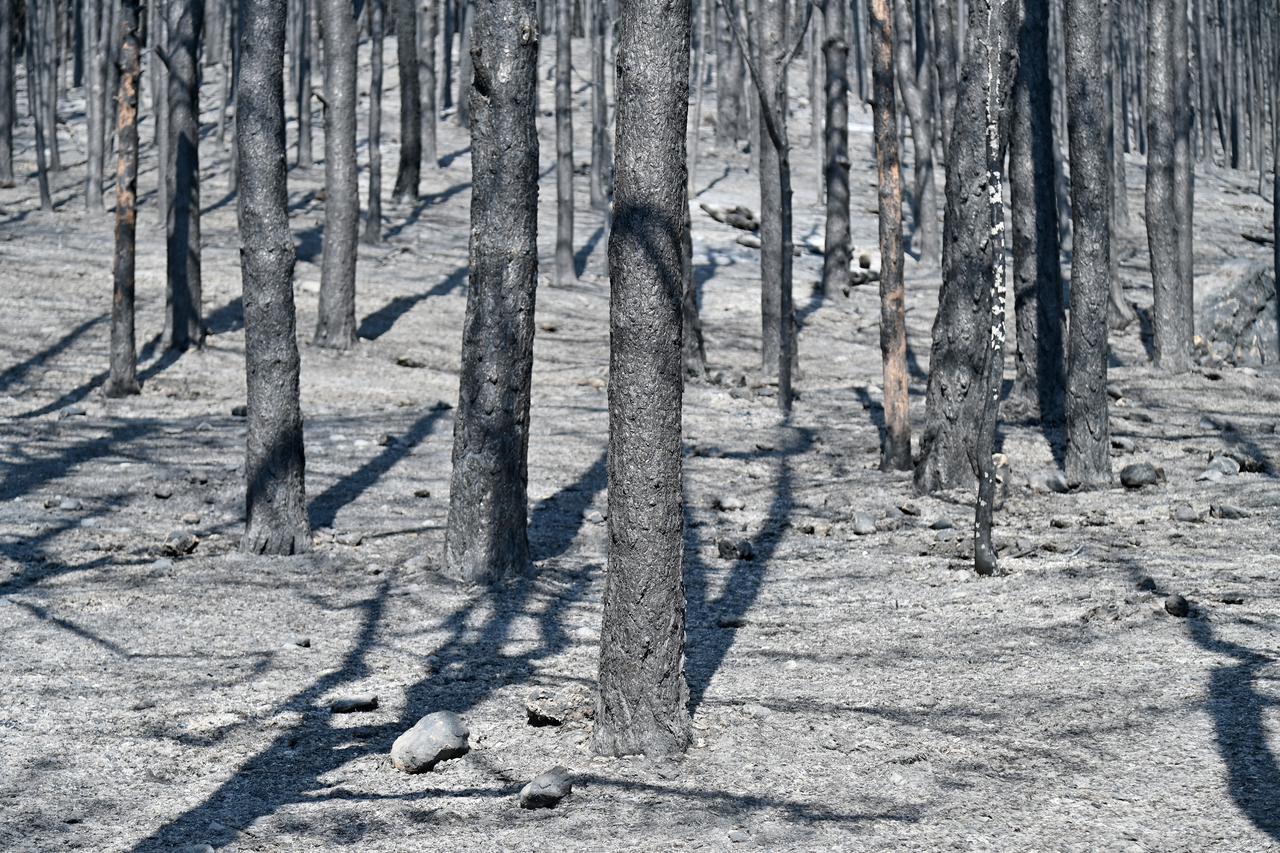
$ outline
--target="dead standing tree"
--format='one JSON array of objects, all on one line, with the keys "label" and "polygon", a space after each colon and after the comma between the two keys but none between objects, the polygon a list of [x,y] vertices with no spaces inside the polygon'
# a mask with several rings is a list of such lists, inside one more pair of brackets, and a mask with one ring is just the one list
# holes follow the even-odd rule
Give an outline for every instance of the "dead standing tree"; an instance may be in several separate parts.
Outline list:
[{"label": "dead standing tree", "polygon": [[848,29],[846,0],[825,0],[824,12],[825,102],[824,169],[825,200],[826,206],[822,290],[828,296],[846,292],[849,288],[851,255],[848,132]]},{"label": "dead standing tree", "polygon": [[168,10],[168,51],[161,54],[167,68],[168,132],[168,156],[166,188],[167,208],[167,289],[166,344],[172,350],[182,350],[203,344],[201,257],[199,162],[199,49],[203,29],[204,0],[172,0]]},{"label": "dead standing tree", "polygon": [[368,184],[368,212],[362,240],[367,244],[381,243],[381,127],[383,83],[383,37],[385,0],[364,0],[367,4],[367,20],[370,42],[370,90],[368,136],[369,165]]},{"label": "dead standing tree", "polygon": [[686,150],[690,33],[688,0],[621,0],[619,42],[616,61],[618,89],[615,216],[608,249],[611,274],[608,502],[609,563],[606,578],[593,750],[603,755],[643,754],[657,756],[684,752],[691,736],[687,689],[684,673],[685,619],[682,471],[681,237],[686,217]]},{"label": "dead standing tree", "polygon": [[138,165],[138,110],[140,69],[140,48],[138,34],[139,0],[122,0],[120,7],[120,29],[121,37],[117,132],[118,159],[116,181],[115,239],[109,375],[104,392],[110,398],[140,393],[136,376],[135,293],[136,196]]},{"label": "dead standing tree", "polygon": [[573,108],[571,79],[572,67],[571,37],[572,33],[572,0],[555,0],[555,113],[557,213],[557,227],[555,249],[555,268],[556,284],[567,285],[576,279],[573,250],[574,214],[573,181],[574,177],[572,115]]},{"label": "dead standing tree", "polygon": [[10,187],[14,184],[13,161],[13,128],[16,118],[16,95],[14,53],[14,21],[16,3],[12,0],[0,0],[0,187]]},{"label": "dead standing tree", "polygon": [[472,168],[470,278],[463,332],[459,403],[455,418],[450,503],[446,535],[446,562],[450,572],[472,583],[495,580],[527,569],[529,558],[527,531],[527,456],[537,265],[538,140],[535,121],[538,32],[534,0],[476,0],[474,14],[474,70],[470,77]]},{"label": "dead standing tree", "polygon": [[236,129],[239,177],[238,209],[245,329],[248,425],[245,469],[247,525],[240,549],[253,554],[295,554],[310,550],[311,536],[305,498],[303,436],[299,397],[299,360],[292,281],[296,249],[289,229],[283,87],[283,62],[288,0],[241,0],[240,65]]},{"label": "dead standing tree", "polygon": [[912,0],[894,0],[896,79],[910,124],[913,148],[913,169],[912,214],[914,229],[911,246],[919,253],[921,261],[932,266],[938,262],[941,250],[938,228],[937,199],[934,172],[934,100],[933,69],[929,63],[928,34],[923,9],[919,16],[913,15]]},{"label": "dead standing tree", "polygon": [[899,156],[894,75],[894,15],[890,8],[891,0],[871,0],[869,11],[871,30],[874,135],[878,182],[878,217],[881,266],[880,286],[881,306],[880,336],[884,390],[885,433],[881,449],[881,470],[909,470],[912,462],[908,400],[909,381],[906,358],[905,291],[903,278],[904,254],[902,239],[902,186]]},{"label": "dead standing tree", "polygon": [[418,70],[417,41],[417,14],[415,0],[393,0],[400,87],[400,149],[397,175],[392,195],[393,200],[407,199],[414,202],[418,199],[422,154],[421,142],[422,120],[422,108]]}]

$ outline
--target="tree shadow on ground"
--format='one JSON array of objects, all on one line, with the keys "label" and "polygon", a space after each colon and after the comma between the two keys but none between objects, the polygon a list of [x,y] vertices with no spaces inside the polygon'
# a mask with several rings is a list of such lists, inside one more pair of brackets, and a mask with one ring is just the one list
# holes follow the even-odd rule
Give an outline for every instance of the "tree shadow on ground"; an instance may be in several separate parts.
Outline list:
[{"label": "tree shadow on ground", "polygon": [[605,224],[600,224],[588,240],[579,248],[574,257],[575,275],[580,278],[585,272],[588,261],[597,246],[604,237],[606,231]]},{"label": "tree shadow on ground", "polygon": [[[778,454],[778,469],[776,489],[759,532],[750,541],[753,553],[750,559],[734,559],[720,593],[713,601],[710,597],[710,578],[714,571],[700,556],[697,534],[688,536],[685,552],[686,566],[685,570],[689,633],[700,635],[688,641],[686,651],[686,675],[689,687],[689,706],[692,714],[701,703],[712,678],[723,662],[736,637],[736,632],[762,589],[769,562],[777,548],[779,536],[793,508],[792,475],[789,459],[810,449],[814,441],[814,432],[806,428],[789,428],[790,439]],[[690,513],[685,503],[685,526],[688,531],[697,530],[690,522]],[[745,458],[756,454],[732,454],[725,454],[724,458]]]},{"label": "tree shadow on ground", "polygon": [[49,360],[57,356],[70,347],[82,336],[98,325],[109,320],[109,314],[102,314],[81,323],[51,345],[3,371],[0,375],[0,391],[5,391],[12,385],[23,380],[32,369],[41,367]]},{"label": "tree shadow on ground", "polygon": [[389,228],[384,233],[384,239],[391,239],[398,236],[407,229],[417,224],[423,214],[431,207],[448,202],[452,197],[471,188],[471,181],[462,181],[442,191],[424,194],[419,199],[403,222]]},{"label": "tree shadow on ground", "polygon": [[412,296],[396,296],[385,305],[367,316],[361,321],[357,334],[360,338],[374,340],[386,334],[398,320],[418,304],[432,297],[448,295],[467,281],[469,274],[469,267],[464,265],[451,272],[445,279],[426,291]]}]

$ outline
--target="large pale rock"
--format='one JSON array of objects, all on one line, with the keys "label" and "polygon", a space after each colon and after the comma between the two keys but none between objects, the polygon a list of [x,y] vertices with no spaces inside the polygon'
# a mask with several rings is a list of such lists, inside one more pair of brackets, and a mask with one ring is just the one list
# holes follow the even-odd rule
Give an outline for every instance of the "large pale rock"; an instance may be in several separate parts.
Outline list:
[{"label": "large pale rock", "polygon": [[1276,288],[1274,273],[1269,264],[1239,259],[1226,263],[1209,275],[1198,277],[1195,282],[1195,330],[1210,358],[1231,364],[1256,366],[1280,362],[1280,346],[1278,342]]},{"label": "large pale rock", "polygon": [[464,720],[456,713],[446,711],[433,713],[423,717],[410,729],[397,738],[392,747],[391,754],[393,766],[407,773],[418,773],[430,771],[440,762],[465,755],[469,750],[469,729]]}]

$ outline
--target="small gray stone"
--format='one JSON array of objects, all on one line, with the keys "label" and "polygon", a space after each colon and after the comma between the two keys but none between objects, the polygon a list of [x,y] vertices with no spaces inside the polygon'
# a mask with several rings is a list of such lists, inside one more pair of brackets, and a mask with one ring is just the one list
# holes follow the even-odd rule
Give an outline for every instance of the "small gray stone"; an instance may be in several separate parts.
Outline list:
[{"label": "small gray stone", "polygon": [[584,722],[594,717],[594,702],[591,692],[580,685],[571,685],[556,691],[540,690],[531,694],[526,701],[527,724],[535,727],[560,726],[567,723]]},{"label": "small gray stone", "polygon": [[537,776],[522,789],[520,795],[520,807],[527,809],[550,808],[555,806],[572,791],[572,782],[570,771],[562,766],[555,766]]},{"label": "small gray stone", "polygon": [[1164,609],[1171,615],[1180,618],[1188,617],[1190,608],[1188,601],[1182,595],[1176,594],[1172,594],[1167,597],[1164,602]]},{"label": "small gray stone", "polygon": [[876,532],[876,522],[870,515],[863,513],[857,513],[853,519],[853,532],[857,535],[862,536],[869,535]]},{"label": "small gray stone", "polygon": [[76,511],[81,509],[83,505],[82,502],[74,498],[63,498],[58,505],[58,509],[68,511]]},{"label": "small gray stone", "polygon": [[169,484],[162,483],[156,486],[153,492],[154,497],[161,500],[166,500],[172,497],[174,490]]},{"label": "small gray stone", "polygon": [[1126,436],[1111,436],[1111,447],[1115,450],[1123,452],[1133,452],[1136,448],[1136,444],[1133,439]]},{"label": "small gray stone", "polygon": [[1137,582],[1136,587],[1139,591],[1154,592],[1158,589],[1157,585],[1154,579],[1149,576],[1144,576]]},{"label": "small gray stone", "polygon": [[391,752],[393,766],[407,773],[418,773],[430,771],[440,762],[460,757],[469,751],[469,729],[463,719],[454,712],[442,711],[424,716],[410,729],[398,737],[394,743]]},{"label": "small gray stone", "polygon": [[1127,465],[1121,471],[1120,478],[1122,483],[1126,488],[1135,489],[1157,484],[1161,478],[1157,469],[1149,463],[1143,462]]},{"label": "small gray stone", "polygon": [[1197,478],[1198,481],[1217,482],[1226,478],[1226,475],[1221,470],[1214,468],[1209,468],[1202,472]]},{"label": "small gray stone", "polygon": [[1073,522],[1069,518],[1058,516],[1060,517],[1053,517],[1050,522],[1051,527],[1058,529],[1068,529],[1073,526]]},{"label": "small gray stone", "polygon": [[937,517],[930,522],[930,529],[937,530],[948,530],[954,528],[954,524],[949,518],[943,517]]},{"label": "small gray stone", "polygon": [[585,520],[593,524],[601,524],[605,522],[605,517],[599,510],[590,510],[584,514]]},{"label": "small gray stone", "polygon": [[721,495],[716,498],[714,504],[716,508],[722,511],[734,511],[741,510],[745,507],[745,503],[739,497],[728,495]]},{"label": "small gray stone", "polygon": [[1173,520],[1184,523],[1192,523],[1201,521],[1200,516],[1193,507],[1188,504],[1180,504],[1173,509]]},{"label": "small gray stone", "polygon": [[1054,493],[1063,494],[1070,492],[1070,487],[1064,475],[1060,471],[1054,470],[1047,473],[1044,478],[1044,485],[1047,490]]},{"label": "small gray stone", "polygon": [[[377,709],[379,702],[377,695],[373,694],[361,694],[336,698],[330,704],[331,713],[339,714],[363,712],[369,712]],[[306,644],[309,646],[309,639]]]},{"label": "small gray stone", "polygon": [[198,545],[198,539],[191,531],[181,529],[171,531],[167,536],[161,547],[163,553],[169,556],[182,556],[192,553]]},{"label": "small gray stone", "polygon": [[1225,520],[1237,520],[1247,518],[1251,515],[1249,512],[1232,504],[1213,504],[1210,508],[1210,513],[1213,517]]},{"label": "small gray stone", "polygon": [[180,520],[183,525],[193,526],[199,525],[202,519],[198,513],[193,512],[183,513]]},{"label": "small gray stone", "polygon": [[1229,477],[1239,474],[1241,467],[1239,463],[1233,458],[1223,455],[1218,455],[1211,460],[1208,466],[1209,470],[1216,470]]},{"label": "small gray stone", "polygon": [[743,843],[750,840],[750,835],[746,830],[740,829],[734,829],[729,832],[728,835],[729,840],[734,843]]},{"label": "small gray stone", "polygon": [[247,417],[248,413],[247,405],[243,404],[238,404],[232,407],[231,412],[232,417],[241,418]]},{"label": "small gray stone", "polygon": [[309,637],[303,636],[295,636],[289,639],[290,644],[296,647],[303,648],[311,648],[311,641]]}]

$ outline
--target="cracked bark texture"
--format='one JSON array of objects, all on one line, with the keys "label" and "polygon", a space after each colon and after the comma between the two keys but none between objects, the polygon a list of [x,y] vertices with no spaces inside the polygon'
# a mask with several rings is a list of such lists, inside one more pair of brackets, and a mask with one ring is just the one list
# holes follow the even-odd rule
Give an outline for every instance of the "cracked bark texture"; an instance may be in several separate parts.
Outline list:
[{"label": "cracked bark texture", "polygon": [[168,124],[167,215],[167,273],[168,293],[166,325],[168,348],[182,350],[203,344],[201,260],[199,162],[199,46],[202,36],[204,9],[203,0],[172,0],[168,10]]},{"label": "cracked bark texture", "polygon": [[139,0],[122,0],[120,7],[121,39],[118,99],[115,234],[109,375],[104,392],[110,398],[140,393],[136,374],[135,297],[136,198],[138,163],[138,105],[140,69],[140,48],[138,36]]},{"label": "cracked bark texture", "polygon": [[400,85],[400,148],[397,175],[392,194],[393,200],[407,199],[413,201],[418,200],[422,157],[422,110],[417,49],[417,13],[415,0],[393,0]]},{"label": "cracked bark texture", "polygon": [[1015,357],[1016,378],[1012,397],[1025,403],[1044,423],[1061,424],[1065,405],[1064,307],[1053,152],[1052,99],[1048,62],[1048,0],[1023,0],[1023,13],[1018,35],[1019,66],[1014,89],[1009,134],[1010,217],[1012,226],[1013,286],[1017,346]]},{"label": "cracked bark texture", "polygon": [[445,560],[451,573],[469,582],[487,582],[527,569],[529,558],[527,531],[527,449],[537,264],[538,141],[535,124],[535,93],[538,32],[534,0],[476,0],[474,11],[473,72],[467,79],[471,82],[472,175],[470,276],[463,332],[459,401],[454,428],[453,464]]},{"label": "cracked bark texture", "polygon": [[240,548],[248,553],[284,555],[306,552],[312,543],[305,498],[303,434],[299,400],[299,362],[292,280],[296,252],[288,223],[283,71],[287,0],[241,0],[240,70],[236,127],[239,179],[238,209],[245,329],[248,424],[246,450],[246,495],[247,527]]},{"label": "cracked bark texture", "polygon": [[574,215],[573,183],[574,173],[573,154],[571,64],[572,0],[555,0],[555,133],[556,153],[557,227],[555,249],[555,274],[557,284],[566,285],[576,279],[573,249]]},{"label": "cracked bark texture", "polygon": [[934,104],[933,67],[928,63],[927,34],[923,19],[914,17],[910,0],[894,0],[896,80],[910,124],[913,149],[913,190],[911,198],[913,223],[912,246],[919,253],[921,261],[931,266],[937,262],[940,256],[933,148],[934,130]]},{"label": "cracked bark texture", "polygon": [[1071,486],[1106,486],[1111,482],[1107,381],[1109,281],[1111,265],[1110,224],[1110,164],[1105,145],[1098,144],[1105,132],[1105,80],[1101,40],[1101,20],[1098,0],[1067,0],[1064,14],[1073,249],[1070,297],[1070,323],[1068,344],[1066,479]]},{"label": "cracked bark texture", "polygon": [[608,213],[613,170],[609,134],[609,113],[606,86],[606,44],[609,31],[608,5],[602,3],[593,7],[592,18],[592,68],[591,99],[592,129],[591,138],[590,193],[591,207]]},{"label": "cracked bark texture", "polygon": [[880,293],[881,304],[880,339],[884,393],[885,430],[882,438],[880,466],[882,470],[910,470],[911,450],[908,394],[909,378],[906,359],[905,294],[903,275],[904,259],[902,237],[902,186],[896,116],[894,51],[895,21],[889,0],[872,0],[869,6],[872,40],[873,118],[878,184],[878,223],[881,260]]},{"label": "cracked bark texture", "polygon": [[355,297],[359,208],[359,196],[356,158],[356,27],[351,0],[320,0],[325,99],[324,120],[325,177],[326,197],[319,307],[314,343],[322,347],[346,350],[356,341]]},{"label": "cracked bark texture", "polygon": [[0,187],[10,187],[14,185],[13,161],[13,128],[16,118],[16,95],[14,55],[13,51],[15,14],[16,3],[12,0],[0,0]]},{"label": "cracked bark texture", "polygon": [[603,755],[643,754],[657,756],[684,752],[690,740],[689,695],[684,673],[685,603],[683,572],[681,297],[681,241],[686,213],[686,145],[690,36],[688,0],[621,0],[616,65],[618,86],[615,216],[609,244],[611,345],[610,350],[608,492],[609,553],[604,595],[599,684],[592,749]]},{"label": "cracked bark texture", "polygon": [[368,186],[368,209],[363,238],[364,243],[376,244],[382,241],[381,190],[381,102],[383,91],[383,58],[384,12],[385,0],[364,0],[367,4],[367,19],[370,43],[370,82],[369,119],[367,140],[369,153]]},{"label": "cracked bark texture", "polygon": [[[965,58],[957,89],[957,100],[947,158],[943,251],[943,281],[939,296],[939,308],[933,326],[925,425],[915,469],[915,488],[922,493],[955,488],[974,488],[979,450],[976,430],[986,398],[985,364],[992,306],[996,245],[991,235],[986,115],[990,81],[987,76],[990,50],[988,19],[997,0],[975,0],[970,4]],[[996,63],[1001,99],[996,115],[1007,118],[1014,58],[1011,28],[998,41],[1004,48]],[[1012,28],[1015,15],[1001,15],[999,27]],[[998,132],[1003,141],[1008,120],[1001,120]]]},{"label": "cracked bark texture", "polygon": [[848,28],[846,0],[825,0],[823,50],[825,61],[825,121],[824,144],[825,225],[822,292],[829,297],[849,289],[851,256],[848,130]]}]

